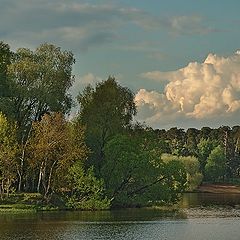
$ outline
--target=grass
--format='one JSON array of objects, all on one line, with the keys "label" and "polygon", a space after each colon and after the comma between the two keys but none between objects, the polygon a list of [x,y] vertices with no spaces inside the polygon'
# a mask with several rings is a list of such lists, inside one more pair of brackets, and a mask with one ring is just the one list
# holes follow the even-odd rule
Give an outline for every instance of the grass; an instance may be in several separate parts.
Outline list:
[{"label": "grass", "polygon": [[42,211],[49,211],[58,210],[58,207],[55,207],[51,205],[44,203],[42,195],[38,193],[18,193],[14,194],[10,194],[9,197],[5,197],[1,200],[0,201],[0,212],[3,213],[5,212],[10,213],[8,212],[15,213],[33,212]]},{"label": "grass", "polygon": [[6,212],[16,213],[19,212],[23,213],[24,212],[35,212],[37,211],[36,206],[32,205],[22,204],[16,203],[14,204],[1,204],[0,207],[0,211],[1,213]]}]

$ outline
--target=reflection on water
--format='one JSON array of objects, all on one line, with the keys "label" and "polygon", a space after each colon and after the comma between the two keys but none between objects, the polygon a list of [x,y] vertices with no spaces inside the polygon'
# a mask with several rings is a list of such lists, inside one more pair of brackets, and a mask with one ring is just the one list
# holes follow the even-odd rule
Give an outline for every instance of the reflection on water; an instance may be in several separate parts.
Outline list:
[{"label": "reflection on water", "polygon": [[232,194],[220,193],[216,194],[212,193],[185,193],[187,194],[183,194],[183,196],[179,204],[179,206],[184,208],[195,207],[203,206],[216,205],[221,205],[234,206],[239,205],[240,207],[240,194]]},{"label": "reflection on water", "polygon": [[[145,240],[149,239],[154,240],[204,240],[208,239],[215,240],[240,240],[240,218],[209,218],[204,217],[184,219],[182,215],[174,213],[170,214],[162,213],[161,211],[150,209],[127,209],[125,210],[89,212],[42,212],[34,214],[0,214],[0,240],[10,240],[17,239],[28,240],[32,239],[41,240],[78,240],[82,239],[87,240],[93,239],[106,240]],[[189,194],[184,196],[181,203],[183,207],[206,205],[213,202],[216,204],[240,204],[240,195],[230,197],[218,195],[216,197],[199,194]]]},{"label": "reflection on water", "polygon": [[[48,214],[46,213],[36,218],[32,216],[27,220],[26,216],[19,216],[11,221],[1,222],[0,232],[1,240],[23,239],[26,240],[34,239],[39,240],[61,240],[78,240],[82,239],[87,240],[99,239],[104,240],[144,240],[148,239],[155,240],[204,240],[208,239],[215,240],[239,240],[240,233],[239,229],[240,225],[240,220],[236,218],[217,218],[208,218],[169,220],[160,219],[152,221],[115,221],[102,221],[84,222],[83,219],[77,219],[75,214],[73,212],[73,219],[71,219],[70,215],[63,213],[52,213]],[[87,213],[89,219],[92,213]],[[98,212],[92,215],[102,214]],[[123,218],[124,216],[119,217]]]},{"label": "reflection on water", "polygon": [[159,210],[151,209],[122,209],[124,210],[102,211],[69,211],[49,212],[45,212],[18,214],[2,214],[0,217],[0,225],[9,222],[13,223],[17,223],[20,221],[27,224],[30,220],[31,223],[41,222],[42,223],[51,223],[56,221],[59,222],[69,222],[67,221],[82,223],[87,223],[92,224],[101,222],[102,224],[107,223],[123,222],[125,223],[147,221],[155,221],[165,219],[177,219],[185,217],[181,212],[164,212]]}]

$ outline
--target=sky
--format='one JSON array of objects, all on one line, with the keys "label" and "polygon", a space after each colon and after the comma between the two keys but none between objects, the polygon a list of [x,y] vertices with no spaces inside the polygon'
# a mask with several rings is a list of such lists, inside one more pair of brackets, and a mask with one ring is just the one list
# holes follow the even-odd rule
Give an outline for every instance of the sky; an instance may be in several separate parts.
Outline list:
[{"label": "sky", "polygon": [[76,59],[76,63],[73,68],[75,82],[70,91],[74,98],[87,84],[94,84],[99,81],[107,79],[109,75],[114,75],[121,85],[128,87],[136,94],[135,99],[138,110],[136,120],[143,122],[154,128],[164,128],[168,129],[175,126],[182,128],[210,126],[215,128],[224,125],[234,126],[240,124],[240,50],[240,0],[203,0],[199,1],[189,0],[92,0],[85,1],[78,0],[0,0],[0,40],[4,41],[10,45],[13,50],[22,47],[34,49],[42,43],[48,42],[59,46],[64,50],[72,51]]}]

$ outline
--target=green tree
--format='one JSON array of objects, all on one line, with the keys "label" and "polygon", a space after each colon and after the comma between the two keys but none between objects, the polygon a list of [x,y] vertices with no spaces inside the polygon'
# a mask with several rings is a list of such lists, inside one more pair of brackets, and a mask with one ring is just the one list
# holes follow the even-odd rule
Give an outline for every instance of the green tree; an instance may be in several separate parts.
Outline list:
[{"label": "green tree", "polygon": [[218,128],[219,137],[220,141],[219,141],[221,145],[224,149],[224,151],[227,163],[226,173],[226,177],[231,178],[233,178],[235,174],[237,166],[238,166],[239,162],[237,158],[236,159],[236,154],[234,140],[234,132],[230,127],[226,126],[220,126],[222,127]]},{"label": "green tree", "polygon": [[10,49],[9,45],[3,42],[0,42],[0,111],[4,113],[6,115],[8,115],[9,109],[9,104],[7,100],[7,96],[9,96],[9,87],[7,83],[7,69],[9,64],[11,63],[12,53]]},{"label": "green tree", "polygon": [[120,86],[113,77],[109,77],[106,81],[103,81],[97,84],[95,88],[88,86],[78,97],[78,101],[80,105],[80,109],[79,118],[80,122],[86,126],[86,138],[87,144],[93,152],[91,159],[91,164],[93,164],[99,175],[102,164],[104,157],[104,152],[103,150],[107,142],[116,134],[123,132],[131,123],[133,117],[136,113],[136,107],[134,101],[134,95],[128,88]]},{"label": "green tree", "polygon": [[18,49],[14,55],[12,61],[8,66],[7,77],[8,84],[10,88],[9,106],[13,109],[12,114],[20,127],[24,129],[33,121],[40,120],[44,114],[52,111],[65,113],[71,108],[71,98],[68,93],[68,89],[72,86],[73,78],[71,72],[74,61],[73,54],[67,51],[62,51],[60,48],[50,44],[41,44],[34,52],[29,49],[23,48]]},{"label": "green tree", "polygon": [[232,135],[233,147],[232,145],[233,150],[233,154],[232,165],[231,163],[233,170],[235,178],[240,176],[240,126],[235,126],[233,127],[232,128]]},{"label": "green tree", "polygon": [[17,180],[17,170],[18,168],[16,158],[17,158],[18,148],[17,139],[16,135],[17,129],[15,124],[9,122],[5,116],[0,112],[0,182],[1,180],[0,189],[1,198],[5,192],[8,197],[11,188],[13,185]]},{"label": "green tree", "polygon": [[183,155],[186,150],[185,149],[185,133],[183,129],[179,129],[175,127],[169,129],[166,134],[168,141],[169,139],[169,144],[171,149],[171,153],[175,155]]},{"label": "green tree", "polygon": [[200,165],[200,170],[204,177],[205,175],[205,167],[207,163],[207,158],[208,160],[209,155],[211,152],[216,146],[216,141],[212,141],[209,139],[201,139],[197,146],[198,150],[198,158]]},{"label": "green tree", "polygon": [[224,176],[226,172],[226,159],[224,151],[224,149],[219,145],[213,149],[207,159],[206,170],[206,175],[208,179],[213,180],[215,181],[221,179],[219,178],[224,178]]},{"label": "green tree", "polygon": [[200,171],[200,166],[199,162],[197,158],[192,156],[179,156],[168,154],[162,154],[162,156],[161,157],[164,162],[174,161],[178,161],[182,163],[183,164],[187,174],[188,190],[193,190],[200,185],[201,182],[203,177]]},{"label": "green tree", "polygon": [[8,96],[7,95],[8,91],[6,77],[7,79],[7,68],[8,66],[11,62],[12,53],[10,50],[10,49],[9,45],[1,41],[0,44],[0,97]]},{"label": "green tree", "polygon": [[112,200],[112,204],[116,206],[131,206],[164,203],[171,203],[176,201],[179,192],[180,192],[185,188],[186,176],[183,165],[179,162],[174,162],[164,163],[161,159],[159,151],[146,145],[141,139],[135,139],[132,137],[118,135],[107,143],[104,149],[106,157],[102,173],[106,186],[108,198]]},{"label": "green tree", "polygon": [[206,139],[210,138],[210,137],[212,130],[210,127],[202,127],[199,133],[199,141],[202,139]]},{"label": "green tree", "polygon": [[188,130],[187,128],[186,135],[186,143],[187,155],[193,156],[197,156],[197,139],[199,132],[199,130],[194,128],[189,128]]},{"label": "green tree", "polygon": [[110,202],[105,196],[104,181],[98,179],[94,176],[94,172],[92,167],[86,170],[84,168],[83,161],[78,161],[69,169],[68,178],[68,182],[70,191],[70,195],[67,202],[68,206],[77,209],[85,210],[106,209],[110,208]]}]

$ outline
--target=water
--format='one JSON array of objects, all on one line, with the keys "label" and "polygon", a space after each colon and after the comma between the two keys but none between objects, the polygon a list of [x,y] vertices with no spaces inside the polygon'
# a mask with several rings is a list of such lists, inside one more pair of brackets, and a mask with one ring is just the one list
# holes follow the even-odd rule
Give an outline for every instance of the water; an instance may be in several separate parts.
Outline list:
[{"label": "water", "polygon": [[[164,214],[160,211],[151,209],[132,209],[113,211],[85,212],[45,212],[33,214],[0,214],[0,240],[7,240],[19,239],[24,240],[48,240],[82,240],[98,239],[105,240],[144,240],[148,239],[153,240],[231,240],[240,240],[240,217],[232,217],[232,215],[226,215],[230,208],[218,209],[213,210],[216,212],[221,212],[221,217],[215,217],[210,210],[210,215],[203,216],[198,214],[204,211],[203,209],[195,208],[203,204],[207,205],[208,200],[213,202],[213,195],[206,196],[206,199],[200,194],[198,199],[197,195],[185,195],[182,201],[183,207],[187,207],[187,211],[191,211],[189,207],[195,207],[192,215],[188,215],[180,213]],[[217,203],[224,204],[236,205],[240,203],[240,196],[224,197],[224,201],[228,198],[227,203],[219,201],[221,195],[216,196]]]},{"label": "water", "polygon": [[216,194],[212,193],[187,193],[183,195],[183,197],[180,202],[180,206],[184,208],[195,207],[204,206],[215,205],[230,206],[234,206],[239,205],[240,207],[240,194],[232,194],[220,193]]}]

